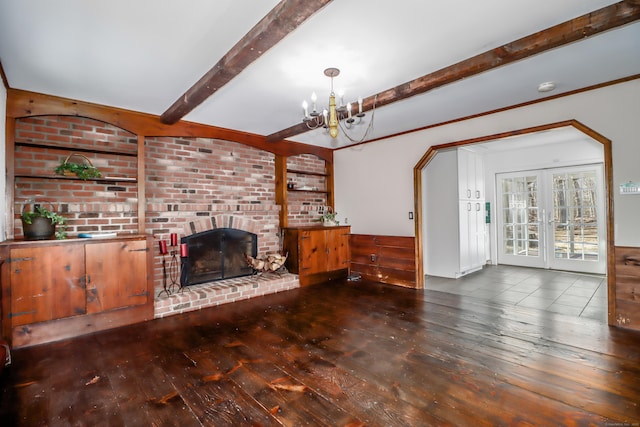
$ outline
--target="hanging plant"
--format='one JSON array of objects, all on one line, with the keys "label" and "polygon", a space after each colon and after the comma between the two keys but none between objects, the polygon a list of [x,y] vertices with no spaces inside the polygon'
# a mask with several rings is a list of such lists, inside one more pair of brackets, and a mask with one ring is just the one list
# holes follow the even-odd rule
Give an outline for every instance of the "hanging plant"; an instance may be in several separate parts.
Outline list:
[{"label": "hanging plant", "polygon": [[[67,156],[63,162],[54,169],[56,174],[66,176],[76,176],[80,179],[85,180],[95,178],[99,178],[102,176],[100,171],[95,167],[93,165],[89,159],[83,155],[72,153]],[[84,159],[83,163],[72,162],[68,161],[75,156]]]}]

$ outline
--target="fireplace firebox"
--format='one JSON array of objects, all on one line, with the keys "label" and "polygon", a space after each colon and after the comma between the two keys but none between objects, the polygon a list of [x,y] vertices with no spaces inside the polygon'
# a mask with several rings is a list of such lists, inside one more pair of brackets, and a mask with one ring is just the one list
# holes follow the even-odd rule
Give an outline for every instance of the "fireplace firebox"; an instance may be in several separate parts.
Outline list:
[{"label": "fireplace firebox", "polygon": [[186,286],[244,276],[253,274],[253,270],[246,261],[245,255],[257,257],[257,235],[246,231],[230,228],[218,228],[197,233],[181,238],[181,242],[187,245],[187,257],[183,258],[181,275],[180,280],[181,286]]}]

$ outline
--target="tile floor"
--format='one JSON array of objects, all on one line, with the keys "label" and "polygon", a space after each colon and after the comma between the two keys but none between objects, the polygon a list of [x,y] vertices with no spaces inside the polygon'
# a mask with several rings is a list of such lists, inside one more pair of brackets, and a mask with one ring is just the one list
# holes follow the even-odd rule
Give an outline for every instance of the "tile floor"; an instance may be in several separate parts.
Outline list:
[{"label": "tile floor", "polygon": [[471,296],[498,302],[599,320],[606,323],[607,319],[607,285],[606,276],[501,265],[487,265],[482,270],[457,279],[451,279],[432,276],[426,276],[425,289],[434,290],[461,295]]}]

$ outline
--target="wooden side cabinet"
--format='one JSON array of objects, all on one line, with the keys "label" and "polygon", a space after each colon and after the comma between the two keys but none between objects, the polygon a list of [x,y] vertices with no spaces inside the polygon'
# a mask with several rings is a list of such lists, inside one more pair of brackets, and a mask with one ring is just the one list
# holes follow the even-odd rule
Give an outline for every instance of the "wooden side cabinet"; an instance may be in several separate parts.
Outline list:
[{"label": "wooden side cabinet", "polygon": [[615,274],[616,282],[615,286],[616,322],[619,326],[631,329],[640,330],[640,247],[627,247],[615,246]]},{"label": "wooden side cabinet", "polygon": [[32,242],[24,241],[11,241],[0,244],[0,256],[3,260],[1,276],[2,284],[2,334],[10,338],[14,347],[34,345],[148,320],[153,319],[153,281],[150,236],[128,236],[111,239],[75,239]]},{"label": "wooden side cabinet", "polygon": [[349,240],[350,226],[338,226],[332,227],[316,226],[306,227],[298,227],[284,228],[284,250],[288,255],[286,266],[291,273],[298,274],[301,286],[314,284],[338,278],[346,278],[349,273],[350,257]]}]

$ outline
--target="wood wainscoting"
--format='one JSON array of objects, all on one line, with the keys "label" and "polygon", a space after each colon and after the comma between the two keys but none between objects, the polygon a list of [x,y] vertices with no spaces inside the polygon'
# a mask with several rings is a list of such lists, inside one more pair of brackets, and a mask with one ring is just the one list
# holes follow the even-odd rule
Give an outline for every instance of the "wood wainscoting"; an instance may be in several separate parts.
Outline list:
[{"label": "wood wainscoting", "polygon": [[351,256],[351,274],[361,274],[363,279],[414,288],[416,287],[415,257],[415,237],[352,234],[350,238]]},{"label": "wood wainscoting", "polygon": [[623,327],[638,330],[640,329],[640,247],[626,247],[616,246],[615,251],[616,303],[616,324]]}]

